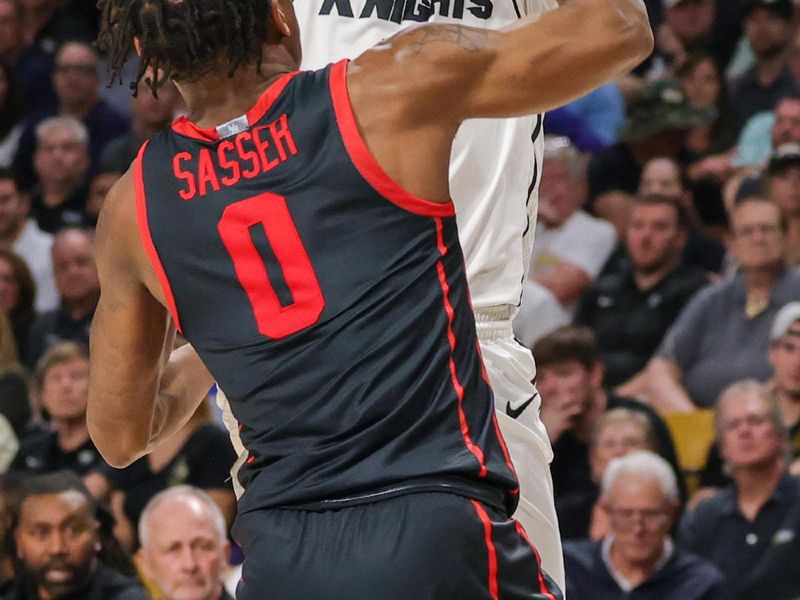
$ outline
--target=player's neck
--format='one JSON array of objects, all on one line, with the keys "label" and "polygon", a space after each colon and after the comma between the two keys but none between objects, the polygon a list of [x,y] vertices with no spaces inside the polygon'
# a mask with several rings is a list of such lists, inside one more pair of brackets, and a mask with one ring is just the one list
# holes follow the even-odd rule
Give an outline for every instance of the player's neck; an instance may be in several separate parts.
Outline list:
[{"label": "player's neck", "polygon": [[289,56],[279,52],[265,53],[260,70],[254,65],[241,66],[231,78],[224,72],[213,72],[194,82],[175,82],[187,105],[189,119],[202,128],[214,127],[241,116],[254,106],[266,88],[282,75],[297,69],[297,65]]}]

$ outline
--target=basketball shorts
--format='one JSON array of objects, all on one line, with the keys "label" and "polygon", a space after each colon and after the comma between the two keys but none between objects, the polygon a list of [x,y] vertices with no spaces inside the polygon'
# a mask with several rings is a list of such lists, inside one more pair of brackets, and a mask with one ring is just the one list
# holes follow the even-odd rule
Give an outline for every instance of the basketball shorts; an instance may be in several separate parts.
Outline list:
[{"label": "basketball shorts", "polygon": [[474,500],[450,493],[426,492],[402,495],[375,502],[322,511],[291,509],[273,509],[249,512],[239,516],[234,527],[234,536],[243,547],[246,558],[236,596],[240,600],[563,600],[554,582],[542,571],[538,555],[527,539],[521,526],[501,513]]},{"label": "basketball shorts", "polygon": [[563,555],[553,494],[553,487],[549,464],[553,455],[548,436],[539,416],[540,400],[534,384],[535,366],[531,352],[514,339],[510,319],[494,320],[490,317],[509,315],[494,315],[485,309],[476,311],[476,321],[482,356],[493,389],[499,427],[508,447],[520,486],[520,501],[514,516],[522,525],[540,554],[544,570],[564,589],[565,580]]}]

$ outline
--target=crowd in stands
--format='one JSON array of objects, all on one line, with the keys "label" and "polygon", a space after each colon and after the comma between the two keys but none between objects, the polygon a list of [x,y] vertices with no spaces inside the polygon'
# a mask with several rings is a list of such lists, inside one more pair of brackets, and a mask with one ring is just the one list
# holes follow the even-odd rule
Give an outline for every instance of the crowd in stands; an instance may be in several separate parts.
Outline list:
[{"label": "crowd in stands", "polygon": [[[656,40],[655,53],[633,73],[547,115],[535,243],[514,332],[536,357],[542,417],[554,449],[552,472],[566,562],[569,600],[661,599],[784,600],[800,597],[800,332],[800,0],[646,0]],[[168,82],[155,97],[143,83],[134,97],[126,85],[107,86],[106,59],[94,49],[99,14],[88,0],[0,0],[0,600],[76,597],[103,600],[231,599],[241,557],[228,535],[237,508],[229,472],[236,458],[211,395],[189,423],[165,445],[121,471],[107,466],[90,440],[85,420],[89,375],[88,334],[99,293],[92,232],[107,192],[133,161],[141,145],[185,110],[175,88]],[[702,455],[701,465],[688,465],[686,446],[697,444]]]}]

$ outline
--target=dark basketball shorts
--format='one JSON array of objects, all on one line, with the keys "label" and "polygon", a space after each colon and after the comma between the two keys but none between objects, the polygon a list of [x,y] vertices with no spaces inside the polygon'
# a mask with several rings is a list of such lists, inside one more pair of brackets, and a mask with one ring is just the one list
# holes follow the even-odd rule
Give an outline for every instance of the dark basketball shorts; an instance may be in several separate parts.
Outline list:
[{"label": "dark basketball shorts", "polygon": [[323,511],[280,509],[254,511],[240,515],[234,527],[234,536],[243,547],[245,556],[242,578],[237,589],[237,600],[557,600],[563,598],[556,585],[541,569],[539,557],[519,525],[499,512],[474,500],[448,493],[427,492],[403,495],[376,502]]}]

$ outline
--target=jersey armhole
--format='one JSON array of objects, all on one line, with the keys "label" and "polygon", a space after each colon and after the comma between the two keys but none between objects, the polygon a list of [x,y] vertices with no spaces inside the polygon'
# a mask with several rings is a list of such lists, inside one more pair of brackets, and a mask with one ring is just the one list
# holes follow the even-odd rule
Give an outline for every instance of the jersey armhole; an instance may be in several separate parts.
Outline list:
[{"label": "jersey armhole", "polygon": [[394,204],[414,214],[431,217],[450,217],[456,215],[452,201],[441,203],[423,199],[405,190],[392,179],[378,163],[368,148],[359,130],[349,97],[346,78],[348,61],[345,59],[336,63],[331,67],[329,77],[330,92],[336,120],[343,143],[352,162],[363,178],[381,195]]},{"label": "jersey armhole", "polygon": [[134,182],[137,223],[143,245],[162,289],[170,313],[177,329],[181,334],[183,333],[175,301],[170,284],[152,239],[148,221],[142,164],[145,151],[149,142],[145,142],[141,147],[134,162]]}]

